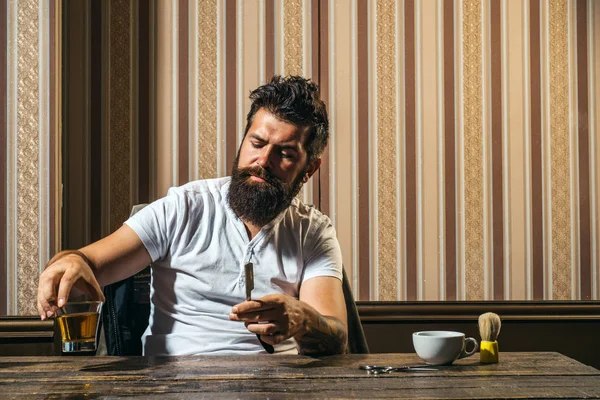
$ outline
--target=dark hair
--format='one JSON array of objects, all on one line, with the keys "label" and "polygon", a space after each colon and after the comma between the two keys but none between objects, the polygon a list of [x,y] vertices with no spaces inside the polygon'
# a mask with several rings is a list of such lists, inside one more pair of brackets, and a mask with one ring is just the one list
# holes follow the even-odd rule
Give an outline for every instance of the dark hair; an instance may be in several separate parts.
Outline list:
[{"label": "dark hair", "polygon": [[263,108],[281,120],[299,127],[309,127],[309,136],[305,145],[307,150],[308,162],[312,161],[320,156],[326,147],[329,135],[328,126],[328,118],[325,103],[320,99],[319,88],[312,80],[296,76],[283,77],[276,75],[268,83],[259,87],[251,92],[249,97],[252,102],[250,110],[247,116],[246,135],[259,108]]}]

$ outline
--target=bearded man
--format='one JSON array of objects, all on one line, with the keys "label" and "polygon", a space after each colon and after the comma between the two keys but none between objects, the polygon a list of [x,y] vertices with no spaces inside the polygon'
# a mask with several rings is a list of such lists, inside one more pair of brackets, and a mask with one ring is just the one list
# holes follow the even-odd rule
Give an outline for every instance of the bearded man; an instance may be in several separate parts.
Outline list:
[{"label": "bearded man", "polygon": [[[67,302],[72,289],[90,294],[93,298],[104,299],[101,286],[122,280],[152,264],[150,321],[142,339],[144,355],[221,354],[263,353],[272,345],[276,353],[298,353],[318,356],[344,352],[347,339],[347,319],[342,287],[342,263],[340,247],[330,219],[311,206],[303,204],[296,196],[304,183],[318,170],[329,135],[327,113],[316,84],[309,80],[293,76],[282,78],[277,76],[250,94],[252,102],[243,139],[234,163],[231,177],[195,181],[169,190],[167,196],[152,203],[133,216],[114,233],[77,251],[65,251],[54,257],[40,276],[38,291],[38,310],[42,320],[54,316],[58,308]],[[250,264],[254,267],[254,288],[251,301],[246,299],[245,267]]]}]

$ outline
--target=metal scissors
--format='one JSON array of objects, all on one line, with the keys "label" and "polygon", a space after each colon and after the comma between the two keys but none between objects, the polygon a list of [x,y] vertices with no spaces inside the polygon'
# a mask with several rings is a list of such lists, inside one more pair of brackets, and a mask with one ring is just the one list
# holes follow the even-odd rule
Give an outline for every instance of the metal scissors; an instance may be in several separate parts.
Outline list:
[{"label": "metal scissors", "polygon": [[383,374],[388,374],[393,372],[420,371],[433,371],[438,369],[434,368],[427,365],[402,366],[396,367],[391,366],[369,365],[360,365],[359,368],[368,372],[368,374],[376,375]]}]

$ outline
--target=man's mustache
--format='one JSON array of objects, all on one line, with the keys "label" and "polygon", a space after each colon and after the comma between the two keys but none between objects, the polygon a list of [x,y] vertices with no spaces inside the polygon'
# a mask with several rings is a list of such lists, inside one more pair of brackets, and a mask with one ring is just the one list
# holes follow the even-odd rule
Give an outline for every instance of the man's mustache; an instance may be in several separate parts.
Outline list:
[{"label": "man's mustache", "polygon": [[252,167],[238,168],[238,173],[241,178],[245,179],[254,176],[258,177],[264,180],[268,183],[275,186],[281,186],[282,182],[269,171],[263,168],[256,166],[257,167]]}]

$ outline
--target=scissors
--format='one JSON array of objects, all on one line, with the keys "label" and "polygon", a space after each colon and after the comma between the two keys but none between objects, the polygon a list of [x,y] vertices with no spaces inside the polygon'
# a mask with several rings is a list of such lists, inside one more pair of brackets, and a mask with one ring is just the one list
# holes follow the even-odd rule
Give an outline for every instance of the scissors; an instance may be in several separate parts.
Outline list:
[{"label": "scissors", "polygon": [[359,368],[366,371],[370,374],[374,375],[383,374],[388,374],[393,372],[412,371],[433,371],[438,369],[432,368],[426,365],[404,366],[394,367],[390,366],[368,365],[360,365]]}]

